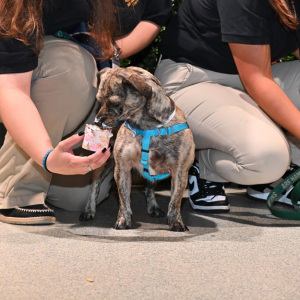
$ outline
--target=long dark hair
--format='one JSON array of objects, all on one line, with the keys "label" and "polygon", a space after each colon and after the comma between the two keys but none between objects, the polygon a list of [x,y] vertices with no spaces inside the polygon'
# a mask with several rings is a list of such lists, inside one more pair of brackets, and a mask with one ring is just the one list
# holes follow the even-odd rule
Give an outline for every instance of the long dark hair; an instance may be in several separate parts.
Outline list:
[{"label": "long dark hair", "polygon": [[273,7],[279,17],[281,22],[285,27],[289,29],[294,30],[299,26],[299,20],[297,16],[294,4],[294,1],[280,0],[269,0],[270,3]]},{"label": "long dark hair", "polygon": [[35,51],[35,52],[39,52],[42,38],[43,34],[42,11],[42,5],[43,1],[21,0],[0,0],[0,37],[9,38],[14,38],[21,41],[27,45],[32,45]]},{"label": "long dark hair", "polygon": [[[32,46],[35,52],[39,53],[41,48],[44,32],[42,17],[43,0],[38,1],[34,0],[0,0],[0,37],[5,38],[14,38],[22,42],[27,45]],[[114,4],[115,0],[93,0],[94,5],[93,14],[89,24],[92,33],[103,51],[103,55],[105,59],[112,57],[113,53],[111,45],[114,44],[114,37],[116,33],[115,15],[114,14],[115,6]]]},{"label": "long dark hair", "polygon": [[97,41],[102,51],[103,57],[105,59],[111,58],[113,55],[113,49],[112,47],[115,43],[114,39],[117,35],[116,14],[115,10],[117,9],[115,4],[116,0],[94,0],[94,8],[92,17],[90,23],[89,21],[89,26],[91,30],[93,36]]}]

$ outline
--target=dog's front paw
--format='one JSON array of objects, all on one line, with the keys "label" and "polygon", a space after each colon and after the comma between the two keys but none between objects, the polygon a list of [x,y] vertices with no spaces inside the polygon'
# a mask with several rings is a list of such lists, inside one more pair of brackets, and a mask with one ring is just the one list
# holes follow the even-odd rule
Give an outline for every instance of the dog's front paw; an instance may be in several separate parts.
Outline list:
[{"label": "dog's front paw", "polygon": [[172,221],[174,222],[169,222],[169,227],[170,231],[180,232],[189,231],[188,227],[183,224],[182,222],[178,221]]},{"label": "dog's front paw", "polygon": [[119,217],[115,224],[113,228],[117,230],[120,229],[130,229],[131,227],[131,222],[127,220],[123,217]]},{"label": "dog's front paw", "polygon": [[91,211],[87,211],[89,212],[84,212],[80,215],[79,220],[81,221],[85,221],[94,220],[95,214],[95,212]]}]

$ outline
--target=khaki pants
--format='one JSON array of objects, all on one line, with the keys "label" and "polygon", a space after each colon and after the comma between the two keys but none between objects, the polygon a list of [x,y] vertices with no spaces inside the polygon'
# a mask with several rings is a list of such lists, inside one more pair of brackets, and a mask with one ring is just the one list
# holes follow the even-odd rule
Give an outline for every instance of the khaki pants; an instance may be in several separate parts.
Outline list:
[{"label": "khaki pants", "polygon": [[[158,63],[155,75],[161,82],[170,96],[185,113],[189,125],[193,133],[197,151],[196,156],[199,161],[201,178],[217,182],[232,182],[245,185],[261,184],[273,182],[282,176],[290,164],[291,158],[290,146],[284,133],[258,106],[245,91],[238,75],[231,75],[213,72],[184,63],[176,63],[169,59],[165,59]],[[279,63],[272,66],[273,75],[275,80],[286,93],[298,108],[300,108],[300,65],[298,60],[293,62]],[[300,161],[299,148],[293,144],[293,161],[296,163]],[[293,142],[297,144],[298,140]]]},{"label": "khaki pants", "polygon": [[[45,40],[43,49],[39,57],[38,67],[34,70],[31,87],[31,97],[39,112],[54,146],[65,137],[83,130],[86,123],[92,123],[95,117],[98,108],[95,99],[97,89],[96,84],[96,66],[94,58],[83,48],[75,43],[47,36]],[[47,173],[26,154],[15,142],[10,135],[6,134],[4,144],[0,151],[0,208],[11,208],[15,206],[24,206],[44,203],[46,200],[55,206],[68,210],[80,211],[84,208],[88,195],[91,179],[91,172],[85,175],[67,176]],[[113,174],[111,173],[106,179],[101,187],[101,194],[98,203],[108,195]],[[83,152],[78,144],[73,150],[78,156]],[[39,139],[37,135],[35,148],[39,146]]]}]

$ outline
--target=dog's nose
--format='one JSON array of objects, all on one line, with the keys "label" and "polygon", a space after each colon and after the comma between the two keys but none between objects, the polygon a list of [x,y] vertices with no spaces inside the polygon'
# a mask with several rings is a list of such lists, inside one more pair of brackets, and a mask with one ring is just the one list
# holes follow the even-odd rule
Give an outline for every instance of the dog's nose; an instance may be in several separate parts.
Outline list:
[{"label": "dog's nose", "polygon": [[105,122],[106,118],[101,116],[99,118],[97,115],[94,121],[94,124],[100,126]]}]

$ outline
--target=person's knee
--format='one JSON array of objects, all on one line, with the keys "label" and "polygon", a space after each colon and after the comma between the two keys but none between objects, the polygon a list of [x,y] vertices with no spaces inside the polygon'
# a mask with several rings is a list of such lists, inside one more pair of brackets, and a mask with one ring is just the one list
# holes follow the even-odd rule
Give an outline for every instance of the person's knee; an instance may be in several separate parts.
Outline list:
[{"label": "person's knee", "polygon": [[[71,96],[69,98],[76,102],[77,98],[82,104],[86,101],[94,102],[97,85],[97,77],[96,79],[97,68],[95,60],[89,52],[77,44],[69,41],[51,37],[47,37],[45,41],[44,46],[39,59],[39,65],[34,72],[33,78],[36,79],[43,78],[43,80],[48,80],[56,83],[57,88],[60,89],[67,90]],[[92,97],[88,96],[92,93]],[[86,95],[86,98],[81,96]]]},{"label": "person's knee", "polygon": [[249,139],[243,143],[243,147],[236,149],[232,152],[228,153],[221,151],[211,151],[208,161],[212,164],[218,175],[227,181],[245,185],[251,185],[271,183],[277,180],[285,173],[289,166],[291,159],[290,149],[287,142],[282,135],[280,138],[278,135],[276,140],[267,138],[263,139]]},{"label": "person's knee", "polygon": [[[61,138],[76,131],[81,124],[90,114],[95,103],[95,99],[97,91],[97,81],[96,74],[97,70],[95,61],[88,51],[74,43],[51,38],[46,41],[39,60],[39,65],[34,71],[32,87],[31,93],[33,101],[35,102],[49,134],[54,143],[58,142]],[[52,133],[53,129],[53,122],[56,122],[56,128],[60,128]]]},{"label": "person's knee", "polygon": [[281,145],[277,143],[274,145],[270,144],[265,147],[262,146],[257,148],[251,152],[248,158],[248,162],[242,166],[252,173],[252,178],[248,184],[261,184],[273,182],[279,179],[286,171],[291,161],[290,152],[288,145],[285,141]]}]

